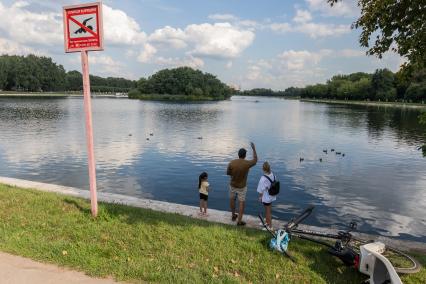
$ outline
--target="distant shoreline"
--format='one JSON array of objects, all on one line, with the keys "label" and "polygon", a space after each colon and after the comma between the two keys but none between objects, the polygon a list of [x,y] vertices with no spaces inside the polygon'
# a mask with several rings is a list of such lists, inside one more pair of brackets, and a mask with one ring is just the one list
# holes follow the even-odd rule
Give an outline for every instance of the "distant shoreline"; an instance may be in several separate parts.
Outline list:
[{"label": "distant shoreline", "polygon": [[[51,92],[0,92],[0,98],[2,97],[6,97],[27,98],[25,97],[32,98],[55,98],[76,97],[83,97],[83,96],[82,92],[75,92],[63,93],[57,92],[59,93]],[[101,94],[92,91],[91,96],[94,97],[123,97],[127,98],[127,94],[122,95],[110,94],[101,93]]]},{"label": "distant shoreline", "polygon": [[335,104],[355,105],[368,106],[374,106],[395,107],[402,107],[413,108],[426,109],[426,104],[414,103],[393,102],[371,101],[355,101],[339,100],[317,99],[298,99],[302,102],[322,103]]},{"label": "distant shoreline", "polygon": [[228,98],[223,97],[197,96],[188,95],[156,94],[139,94],[137,95],[132,95],[128,97],[131,99],[139,100],[154,101],[161,101],[180,102],[178,101],[187,102],[193,102],[214,101],[220,101],[230,99]]}]

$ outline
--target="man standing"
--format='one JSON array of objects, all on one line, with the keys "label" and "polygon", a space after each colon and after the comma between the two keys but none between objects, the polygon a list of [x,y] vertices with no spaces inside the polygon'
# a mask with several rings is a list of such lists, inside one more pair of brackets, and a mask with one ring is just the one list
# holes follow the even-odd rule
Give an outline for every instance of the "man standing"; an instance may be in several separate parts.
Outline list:
[{"label": "man standing", "polygon": [[[227,175],[231,176],[230,187],[230,205],[232,213],[232,221],[238,220],[237,225],[244,226],[246,223],[242,221],[243,213],[244,213],[245,199],[247,191],[247,179],[248,173],[250,168],[256,165],[258,159],[254,143],[251,142],[250,144],[253,151],[253,160],[245,160],[247,151],[242,147],[238,152],[239,159],[232,160],[229,164],[227,170]],[[235,212],[235,204],[236,196],[238,197],[239,205],[239,213],[238,216]]]}]

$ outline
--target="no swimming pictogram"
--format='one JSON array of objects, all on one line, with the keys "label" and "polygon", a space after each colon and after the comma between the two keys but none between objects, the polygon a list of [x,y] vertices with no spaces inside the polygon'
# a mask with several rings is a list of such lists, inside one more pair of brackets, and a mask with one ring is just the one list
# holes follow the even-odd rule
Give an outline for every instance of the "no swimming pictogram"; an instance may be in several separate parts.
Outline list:
[{"label": "no swimming pictogram", "polygon": [[63,11],[64,17],[64,28],[65,50],[67,52],[72,52],[86,50],[103,50],[102,20],[102,7],[100,3],[92,3],[88,4],[71,6],[64,7]]}]

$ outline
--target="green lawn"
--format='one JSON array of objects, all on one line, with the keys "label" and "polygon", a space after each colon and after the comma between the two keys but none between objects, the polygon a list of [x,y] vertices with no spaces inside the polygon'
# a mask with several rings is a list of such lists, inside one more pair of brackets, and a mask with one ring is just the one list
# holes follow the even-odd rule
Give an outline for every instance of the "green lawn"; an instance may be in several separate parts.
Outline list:
[{"label": "green lawn", "polygon": [[[158,282],[189,283],[199,282],[254,283],[359,283],[365,278],[353,269],[346,267],[338,260],[327,254],[326,249],[308,242],[297,240],[291,241],[290,250],[297,259],[297,265],[278,253],[267,250],[268,235],[264,232],[252,229],[246,229],[195,220],[187,217],[112,204],[99,204],[99,216],[95,219],[90,216],[90,202],[81,199],[0,185],[0,250],[41,261],[60,265],[83,271],[89,275],[104,277],[111,275],[117,280]],[[426,272],[424,268],[420,273],[403,278],[404,283],[426,283]],[[421,255],[420,260],[425,266],[426,257]]]}]

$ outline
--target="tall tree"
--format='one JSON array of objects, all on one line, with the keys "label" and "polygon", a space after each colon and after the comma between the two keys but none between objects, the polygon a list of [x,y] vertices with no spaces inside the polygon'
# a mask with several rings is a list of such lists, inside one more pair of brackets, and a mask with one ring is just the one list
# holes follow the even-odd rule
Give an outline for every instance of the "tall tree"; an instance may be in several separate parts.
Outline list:
[{"label": "tall tree", "polygon": [[[425,66],[426,62],[426,0],[358,0],[358,5],[361,9],[361,16],[352,24],[352,28],[361,28],[362,30],[359,40],[361,46],[368,48],[367,53],[371,55],[377,55],[380,59],[384,53],[391,49],[409,60],[409,65],[416,65]],[[326,0],[332,5],[343,0]],[[375,36],[375,40],[371,42],[372,36]]]}]

